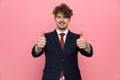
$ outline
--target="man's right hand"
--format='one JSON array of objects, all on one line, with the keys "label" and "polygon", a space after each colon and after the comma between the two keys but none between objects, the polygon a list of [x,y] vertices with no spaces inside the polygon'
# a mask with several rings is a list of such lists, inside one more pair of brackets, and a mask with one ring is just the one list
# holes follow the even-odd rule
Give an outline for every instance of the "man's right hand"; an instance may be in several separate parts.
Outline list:
[{"label": "man's right hand", "polygon": [[39,36],[36,44],[37,46],[37,50],[40,51],[41,49],[45,47],[46,44],[46,40],[44,32],[40,37]]}]

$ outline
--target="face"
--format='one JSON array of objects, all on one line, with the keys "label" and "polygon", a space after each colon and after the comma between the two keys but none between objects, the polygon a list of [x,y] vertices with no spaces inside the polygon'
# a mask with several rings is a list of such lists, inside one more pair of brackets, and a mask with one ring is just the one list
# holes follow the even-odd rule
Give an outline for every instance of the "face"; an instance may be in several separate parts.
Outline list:
[{"label": "face", "polygon": [[71,18],[66,18],[65,15],[61,14],[63,13],[58,13],[55,18],[55,20],[57,27],[60,31],[63,31],[67,29],[70,19]]}]

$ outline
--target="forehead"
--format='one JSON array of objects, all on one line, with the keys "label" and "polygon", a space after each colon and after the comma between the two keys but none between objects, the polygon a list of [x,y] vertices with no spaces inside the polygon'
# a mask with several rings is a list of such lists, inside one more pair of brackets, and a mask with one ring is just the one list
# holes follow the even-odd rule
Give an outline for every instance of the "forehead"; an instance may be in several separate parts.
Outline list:
[{"label": "forehead", "polygon": [[55,15],[58,16],[64,16],[62,17],[66,16],[61,12],[59,12]]}]

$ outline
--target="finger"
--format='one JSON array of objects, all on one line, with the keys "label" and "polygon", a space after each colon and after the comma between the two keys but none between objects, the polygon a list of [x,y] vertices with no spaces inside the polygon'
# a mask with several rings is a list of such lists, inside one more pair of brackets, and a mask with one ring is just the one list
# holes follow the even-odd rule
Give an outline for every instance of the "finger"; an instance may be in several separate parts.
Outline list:
[{"label": "finger", "polygon": [[41,38],[36,41],[38,42],[44,42],[45,44],[46,40],[45,39],[41,39]]},{"label": "finger", "polygon": [[84,43],[77,43],[77,45],[87,45]]},{"label": "finger", "polygon": [[43,47],[45,46],[45,43],[37,43],[38,46]]},{"label": "finger", "polygon": [[45,46],[45,44],[43,43],[37,43],[37,45],[41,46]]},{"label": "finger", "polygon": [[46,40],[45,37],[39,37],[38,40],[44,40],[45,41]]},{"label": "finger", "polygon": [[79,43],[85,43],[85,40],[78,40],[80,41],[76,41]]},{"label": "finger", "polygon": [[81,48],[85,48],[86,46],[86,44],[79,44],[77,45]]},{"label": "finger", "polygon": [[80,34],[80,38],[84,38],[83,33],[82,31]]},{"label": "finger", "polygon": [[85,39],[84,38],[80,38],[75,41],[79,42],[85,42]]},{"label": "finger", "polygon": [[36,42],[40,44],[41,43],[44,44],[42,43],[46,44],[46,41],[38,41]]},{"label": "finger", "polygon": [[84,46],[79,46],[79,48],[83,49],[87,48]]},{"label": "finger", "polygon": [[82,43],[79,44],[79,43],[76,44],[80,47],[81,46],[86,46],[86,44]]},{"label": "finger", "polygon": [[77,39],[77,43],[78,42],[86,41],[84,39],[80,38],[81,39]]},{"label": "finger", "polygon": [[78,41],[77,44],[78,45],[86,44],[86,42],[84,41]]},{"label": "finger", "polygon": [[41,36],[44,37],[45,37],[45,33],[43,31]]},{"label": "finger", "polygon": [[37,45],[38,48],[42,48],[46,46],[43,45]]}]

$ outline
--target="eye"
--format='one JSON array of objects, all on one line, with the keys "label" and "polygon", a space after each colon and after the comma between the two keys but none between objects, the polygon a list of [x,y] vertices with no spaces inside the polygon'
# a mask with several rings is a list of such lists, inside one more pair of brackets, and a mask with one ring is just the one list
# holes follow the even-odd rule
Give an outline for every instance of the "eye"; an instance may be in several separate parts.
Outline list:
[{"label": "eye", "polygon": [[56,16],[56,18],[61,18],[61,16]]},{"label": "eye", "polygon": [[63,18],[67,19],[69,17],[65,16]]}]

